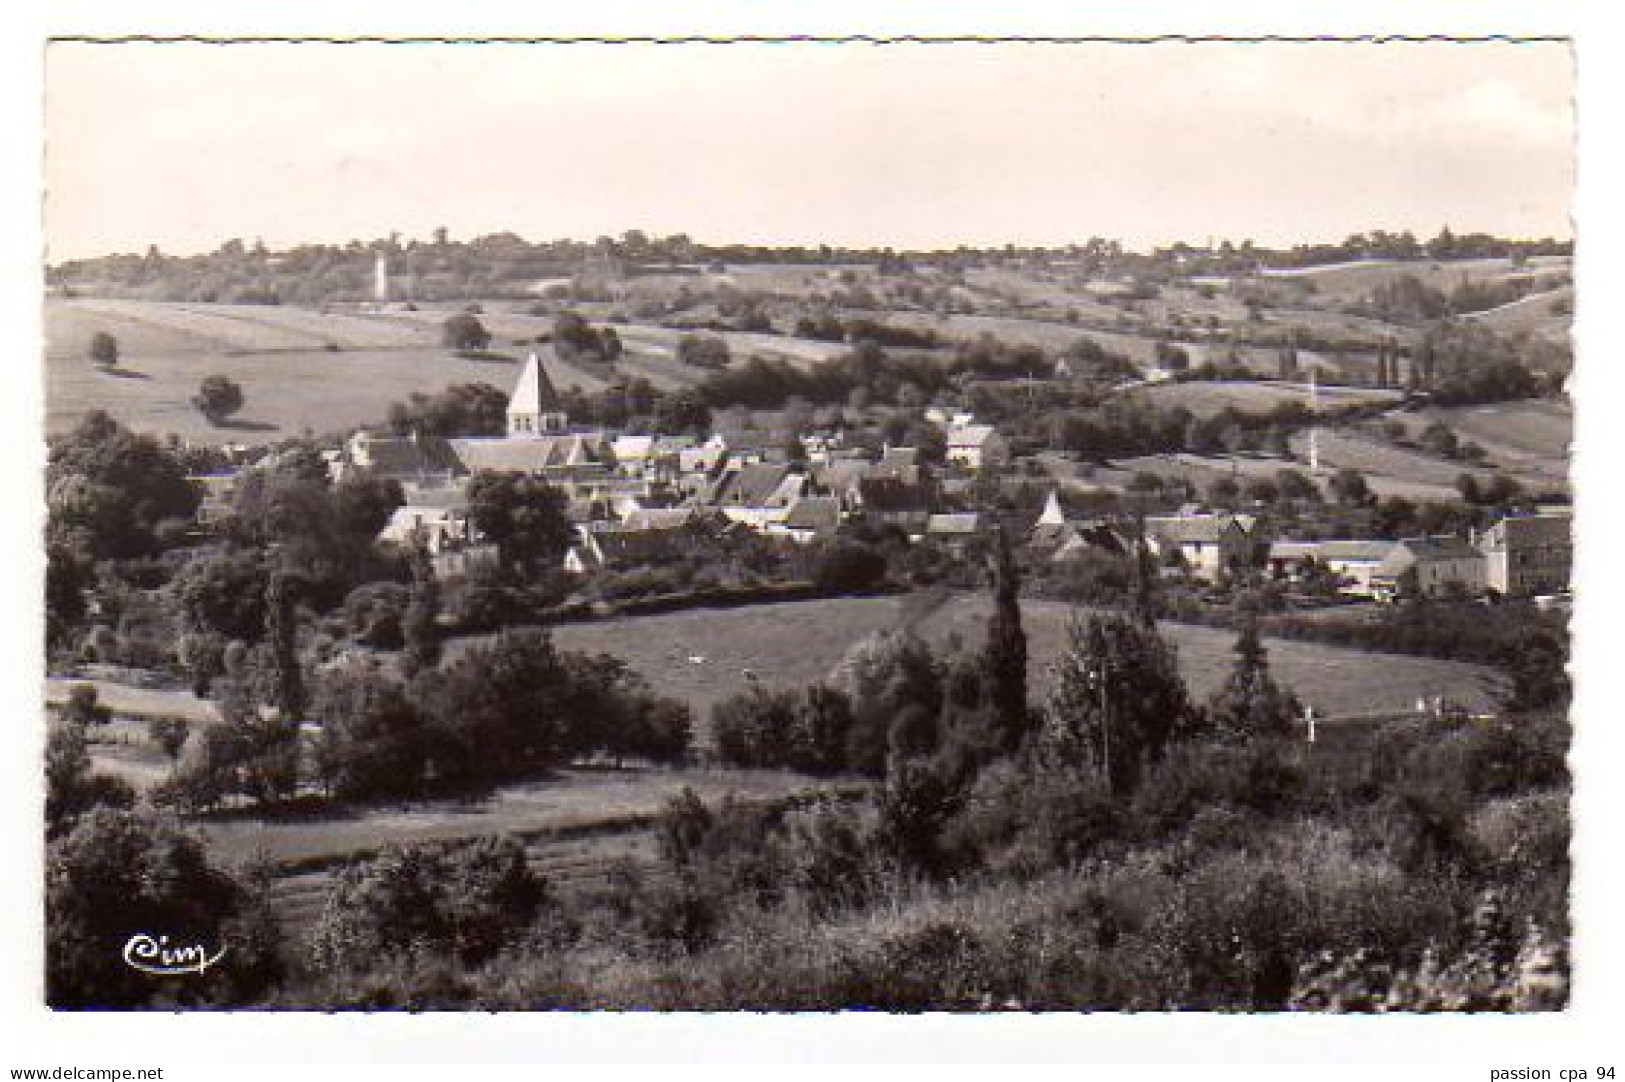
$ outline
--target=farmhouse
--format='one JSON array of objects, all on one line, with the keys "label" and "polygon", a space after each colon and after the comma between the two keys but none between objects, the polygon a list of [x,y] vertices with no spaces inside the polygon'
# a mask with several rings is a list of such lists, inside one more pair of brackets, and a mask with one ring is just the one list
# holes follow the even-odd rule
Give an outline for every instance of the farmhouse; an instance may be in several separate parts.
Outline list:
[{"label": "farmhouse", "polygon": [[1255,548],[1254,531],[1257,523],[1249,517],[1226,514],[1194,514],[1147,518],[1144,523],[1147,541],[1154,555],[1164,562],[1181,560],[1197,578],[1212,582],[1240,568],[1252,565]]},{"label": "farmhouse", "polygon": [[1481,593],[1485,585],[1485,557],[1476,548],[1459,538],[1447,535],[1432,537],[1403,539],[1397,542],[1374,570],[1370,580],[1372,594],[1382,600],[1394,600],[1412,588],[1426,597],[1440,597],[1452,594],[1473,595]]},{"label": "farmhouse", "polygon": [[1504,518],[1477,536],[1474,543],[1485,558],[1485,586],[1506,597],[1525,597],[1563,592],[1570,588],[1572,565],[1572,517],[1567,514],[1536,514]]}]

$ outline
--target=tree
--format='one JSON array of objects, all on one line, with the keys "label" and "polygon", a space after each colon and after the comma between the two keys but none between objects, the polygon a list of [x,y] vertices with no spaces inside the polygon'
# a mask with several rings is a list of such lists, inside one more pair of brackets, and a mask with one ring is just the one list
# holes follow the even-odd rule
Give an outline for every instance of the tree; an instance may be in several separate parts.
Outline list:
[{"label": "tree", "polygon": [[725,339],[715,335],[690,334],[681,335],[677,344],[677,359],[684,364],[710,369],[721,369],[727,367],[730,357],[730,351]]},{"label": "tree", "polygon": [[1557,708],[1568,704],[1571,688],[1567,668],[1569,651],[1563,635],[1540,629],[1531,629],[1522,634],[1505,653],[1503,669],[1508,678],[1508,687],[1503,699],[1507,710],[1517,712]]},{"label": "tree", "polygon": [[265,625],[265,600],[269,574],[262,552],[253,549],[223,548],[198,552],[181,568],[169,587],[190,632],[196,634],[211,634],[222,639],[254,643],[261,639]]},{"label": "tree", "polygon": [[423,792],[430,749],[420,715],[408,698],[404,687],[368,666],[356,665],[328,672],[318,684],[315,713],[322,719],[322,730],[315,754],[318,773],[329,792],[345,800],[419,796]]},{"label": "tree", "polygon": [[1302,709],[1293,695],[1277,686],[1269,672],[1267,652],[1260,639],[1256,614],[1248,608],[1241,615],[1238,637],[1234,647],[1236,658],[1231,672],[1208,706],[1208,720],[1222,737],[1246,740],[1262,737],[1281,737],[1289,735]]},{"label": "tree", "polygon": [[[130,1008],[161,1002],[230,1004],[250,1002],[280,977],[275,923],[252,890],[209,862],[207,851],[197,838],[148,815],[102,808],[91,812],[66,836],[50,844],[46,862],[46,999],[54,1008]],[[201,945],[209,957],[226,948],[216,964],[184,980],[154,978],[127,965],[122,953],[134,936],[166,937],[173,948]]]},{"label": "tree", "polygon": [[1002,528],[997,535],[992,564],[992,592],[993,610],[989,619],[982,656],[988,691],[996,750],[1004,755],[1014,752],[1028,736],[1030,716],[1027,698],[1027,638],[1023,627],[1019,599],[1019,578],[1008,536]]},{"label": "tree", "polygon": [[[927,645],[912,633],[888,631],[872,635],[854,644],[831,673],[828,684],[844,693],[851,705],[852,717],[847,743],[846,761],[849,769],[872,776],[885,774],[893,729],[912,719],[911,729],[935,725],[942,708],[943,690],[937,665]],[[934,733],[929,741],[913,741],[915,748],[936,742]]]},{"label": "tree", "polygon": [[1419,440],[1420,445],[1431,453],[1448,458],[1455,458],[1459,452],[1459,441],[1454,431],[1442,423],[1436,422],[1427,427],[1421,434]]},{"label": "tree", "polygon": [[1364,477],[1357,470],[1346,466],[1335,474],[1330,483],[1333,494],[1343,503],[1351,505],[1361,505],[1368,501],[1371,495],[1369,487]]},{"label": "tree", "polygon": [[226,376],[216,374],[205,377],[201,383],[198,392],[192,399],[192,404],[212,425],[219,426],[243,407],[245,400],[241,387]]},{"label": "tree", "polygon": [[87,413],[73,430],[50,441],[46,478],[48,546],[78,560],[121,559],[149,554],[158,547],[157,526],[166,520],[191,520],[202,494],[188,478],[184,465],[152,437],[134,433],[100,410]]},{"label": "tree", "polygon": [[405,643],[405,651],[402,659],[403,671],[409,676],[422,669],[431,668],[438,664],[441,656],[441,640],[439,622],[440,604],[439,587],[426,546],[419,544],[413,548],[412,565],[413,583],[402,626]]},{"label": "tree", "polygon": [[480,473],[473,478],[467,489],[469,517],[475,529],[497,546],[505,564],[522,572],[534,572],[540,563],[556,564],[570,548],[576,534],[567,513],[567,502],[564,493],[540,479],[517,473]]},{"label": "tree", "polygon": [[89,348],[89,354],[93,362],[99,367],[105,370],[116,367],[119,357],[119,347],[115,337],[104,331],[97,331],[92,337]]},{"label": "tree", "polygon": [[57,837],[69,830],[81,816],[98,806],[127,808],[133,805],[135,797],[132,789],[119,778],[93,773],[84,725],[66,722],[52,727],[47,738],[46,755],[46,838]]},{"label": "tree", "polygon": [[75,684],[70,687],[67,701],[63,704],[62,713],[64,721],[71,725],[90,726],[104,725],[112,720],[112,710],[99,702],[99,693],[95,684]]},{"label": "tree", "polygon": [[492,336],[475,313],[461,312],[448,317],[442,324],[442,342],[445,347],[455,350],[483,350],[489,346]]},{"label": "tree", "polygon": [[411,683],[410,696],[430,733],[437,778],[449,785],[475,785],[529,775],[554,767],[583,747],[583,732],[591,732],[606,705],[600,700],[577,695],[566,659],[560,655],[546,629],[506,630],[491,640],[465,650],[449,663],[418,673]]},{"label": "tree", "polygon": [[1172,647],[1153,629],[1120,614],[1074,616],[1068,627],[1068,649],[1056,667],[1045,730],[1040,742],[1040,752],[1056,767],[1089,773],[1104,780],[1114,798],[1122,799],[1133,793],[1145,768],[1160,759],[1170,742],[1193,731],[1194,717]]},{"label": "tree", "polygon": [[822,591],[833,593],[851,593],[873,589],[884,583],[888,568],[885,555],[872,546],[856,540],[837,537],[819,551],[813,570],[813,582]]},{"label": "tree", "polygon": [[660,434],[675,435],[707,432],[711,426],[712,420],[711,411],[702,396],[693,388],[685,388],[661,396],[654,405],[654,430]]},{"label": "tree", "polygon": [[308,706],[297,648],[298,624],[294,593],[294,575],[280,567],[272,572],[267,583],[265,599],[265,617],[266,639],[274,669],[275,687],[273,703],[281,720],[294,725],[303,718]]}]

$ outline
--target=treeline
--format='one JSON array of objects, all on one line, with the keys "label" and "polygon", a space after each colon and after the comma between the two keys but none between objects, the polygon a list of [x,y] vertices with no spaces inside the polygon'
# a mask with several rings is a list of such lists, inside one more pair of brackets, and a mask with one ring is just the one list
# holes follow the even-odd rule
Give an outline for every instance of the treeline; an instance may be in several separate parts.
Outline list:
[{"label": "treeline", "polygon": [[1272,253],[1271,263],[1281,266],[1303,267],[1371,259],[1405,261],[1501,258],[1518,259],[1541,256],[1572,256],[1574,243],[1550,238],[1517,240],[1480,233],[1457,234],[1444,226],[1433,238],[1420,242],[1410,230],[1394,233],[1378,230],[1352,235],[1341,243],[1297,245],[1283,252]]}]

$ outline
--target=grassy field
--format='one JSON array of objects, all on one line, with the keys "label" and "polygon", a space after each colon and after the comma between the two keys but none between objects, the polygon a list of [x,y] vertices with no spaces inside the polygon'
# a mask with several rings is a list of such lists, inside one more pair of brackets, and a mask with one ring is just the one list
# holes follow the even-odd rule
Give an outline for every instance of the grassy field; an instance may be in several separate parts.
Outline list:
[{"label": "grassy field", "polygon": [[[618,326],[628,351],[616,367],[562,361],[534,338],[551,331],[553,318],[491,304],[479,317],[493,334],[493,360],[459,358],[439,345],[440,323],[460,305],[424,305],[417,311],[346,308],[327,312],[291,306],[213,305],[94,299],[52,300],[46,304],[46,366],[47,432],[65,431],[86,411],[99,407],[138,430],[207,442],[260,443],[311,432],[319,435],[383,421],[389,406],[414,392],[435,393],[454,383],[487,382],[507,391],[526,352],[537,350],[558,388],[599,392],[617,375],[648,378],[658,389],[670,390],[698,383],[706,372],[675,361],[679,330],[637,325]],[[810,365],[846,350],[844,345],[759,334],[726,333],[736,362],[756,353]],[[243,386],[246,407],[224,427],[211,426],[189,403],[202,378],[218,372]],[[121,348],[120,364],[114,372],[100,371],[88,361],[88,344],[98,330],[114,334]]]},{"label": "grassy field", "polygon": [[1465,281],[1496,279],[1528,274],[1562,273],[1571,269],[1567,259],[1533,260],[1527,268],[1517,268],[1507,259],[1471,259],[1444,261],[1399,261],[1377,260],[1351,262],[1314,267],[1267,270],[1263,272],[1266,277],[1285,278],[1314,282],[1317,296],[1323,299],[1354,300],[1364,296],[1377,287],[1408,275],[1435,289],[1448,290]]},{"label": "grassy field", "polygon": [[331,810],[305,817],[271,820],[254,817],[216,819],[199,823],[201,831],[216,848],[239,858],[259,855],[278,863],[311,863],[394,844],[423,843],[505,833],[522,835],[596,830],[638,823],[657,813],[666,801],[689,786],[712,805],[731,792],[742,799],[766,799],[787,795],[810,785],[807,778],[783,772],[687,768],[681,769],[566,770],[549,779],[507,786],[485,797],[467,800],[437,800],[353,810]]},{"label": "grassy field", "polygon": [[[1228,408],[1254,413],[1262,412],[1284,402],[1297,401],[1309,406],[1311,398],[1307,384],[1239,381],[1197,381],[1185,383],[1163,383],[1135,389],[1128,394],[1166,409],[1181,405],[1201,417],[1210,416]],[[1319,410],[1325,411],[1372,403],[1394,403],[1402,398],[1401,392],[1376,389],[1332,386],[1318,388]]]},{"label": "grassy field", "polygon": [[[646,676],[657,689],[690,702],[702,719],[714,703],[747,688],[754,679],[772,685],[801,685],[826,675],[854,642],[871,633],[900,625],[912,611],[906,599],[878,598],[798,602],[724,610],[675,613],[557,627],[554,633],[561,648],[616,654]],[[1276,674],[1325,714],[1364,714],[1408,709],[1419,695],[1446,694],[1483,706],[1490,702],[1484,689],[1488,671],[1472,665],[1378,654],[1279,640],[1269,644]],[[1219,686],[1230,664],[1233,632],[1169,623],[1162,630],[1179,649],[1182,669],[1195,695],[1203,698]],[[1063,650],[1069,605],[1028,600],[1023,607],[1029,636],[1034,697],[1043,697],[1050,667]],[[918,632],[934,643],[980,643],[986,618],[986,602],[980,595],[956,595],[918,622]]]},{"label": "grassy field", "polygon": [[1466,317],[1487,326],[1499,333],[1511,335],[1527,334],[1553,342],[1561,341],[1569,335],[1573,317],[1552,309],[1554,305],[1565,303],[1572,309],[1576,292],[1572,286],[1565,286],[1554,290],[1537,293],[1500,307]]},{"label": "grassy field", "polygon": [[1544,460],[1551,464],[1566,466],[1573,437],[1574,421],[1572,404],[1563,400],[1544,399],[1431,410],[1427,413],[1454,428],[1463,436],[1481,443],[1488,449],[1493,446]]}]

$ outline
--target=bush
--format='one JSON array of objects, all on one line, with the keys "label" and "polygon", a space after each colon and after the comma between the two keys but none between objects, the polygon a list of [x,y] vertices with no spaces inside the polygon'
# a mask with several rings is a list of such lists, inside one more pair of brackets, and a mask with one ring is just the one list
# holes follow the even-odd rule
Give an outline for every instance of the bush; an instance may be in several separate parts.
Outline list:
[{"label": "bush", "polygon": [[375,858],[351,864],[340,873],[328,895],[312,940],[313,962],[320,971],[368,970],[388,957],[419,947],[448,952],[466,965],[481,963],[520,939],[548,902],[548,884],[530,868],[522,845],[511,837],[496,837],[459,845],[391,847]]},{"label": "bush", "polygon": [[1303,773],[1290,746],[1283,742],[1260,740],[1242,744],[1200,742],[1174,745],[1160,762],[1151,769],[1135,795],[1132,807],[1135,819],[1147,836],[1158,837],[1185,827],[1204,809],[1224,807],[1275,817],[1297,808],[1304,785]]},{"label": "bush", "polygon": [[888,569],[886,557],[876,549],[863,543],[844,539],[837,539],[829,544],[819,555],[814,566],[813,579],[818,589],[831,593],[854,593],[875,589],[885,582]]},{"label": "bush", "polygon": [[489,346],[492,336],[474,312],[462,312],[447,318],[442,325],[442,342],[445,347],[455,350],[484,350]]},{"label": "bush", "polygon": [[92,726],[106,725],[112,718],[112,710],[99,702],[99,693],[97,688],[90,684],[76,684],[69,687],[68,697],[61,709],[62,719],[69,724]]},{"label": "bush", "polygon": [[360,644],[381,649],[398,650],[404,645],[402,622],[410,599],[410,588],[397,583],[379,582],[366,584],[353,589],[344,601],[344,615],[347,632]]},{"label": "bush", "polygon": [[[49,846],[46,871],[47,999],[53,1008],[126,1008],[164,1004],[241,1004],[255,1000],[280,976],[274,923],[246,886],[210,863],[203,843],[166,822],[136,813],[99,809],[88,814],[71,833]],[[228,947],[218,964],[187,980],[155,980],[123,963],[120,950],[135,934],[168,935],[175,946],[199,944],[210,954]]]}]

